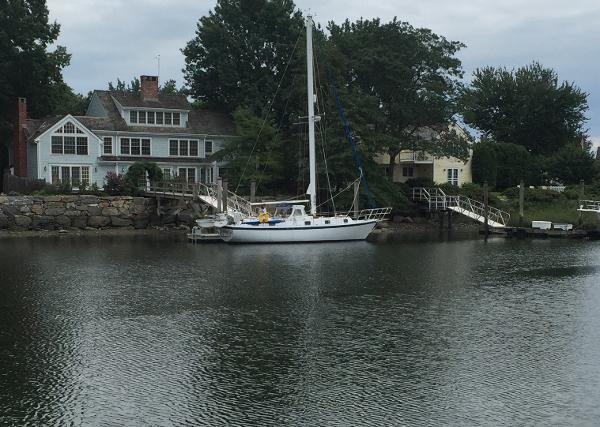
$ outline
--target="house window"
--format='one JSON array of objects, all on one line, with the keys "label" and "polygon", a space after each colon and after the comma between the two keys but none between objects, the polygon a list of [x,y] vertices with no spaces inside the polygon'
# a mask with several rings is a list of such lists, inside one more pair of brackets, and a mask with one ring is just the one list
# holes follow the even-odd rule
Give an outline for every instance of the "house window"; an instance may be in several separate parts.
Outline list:
[{"label": "house window", "polygon": [[196,169],[194,168],[179,168],[178,171],[180,177],[184,177],[188,182],[196,182]]},{"label": "house window", "polygon": [[68,182],[75,186],[80,184],[89,185],[90,181],[90,166],[79,166],[63,165],[61,166],[51,166],[51,178],[53,184],[58,184],[62,182]]},{"label": "house window", "polygon": [[457,169],[452,168],[447,170],[447,182],[452,185],[457,186],[458,186],[459,182],[459,170]]},{"label": "house window", "polygon": [[413,167],[403,167],[403,177],[413,177],[414,173]]},{"label": "house window", "polygon": [[206,140],[205,143],[205,156],[212,154],[213,150],[213,142],[209,140]]},{"label": "house window", "polygon": [[76,146],[77,155],[86,155],[88,154],[88,150],[87,137],[77,137]]},{"label": "house window", "polygon": [[198,140],[189,140],[183,139],[179,140],[173,139],[169,141],[169,155],[171,156],[194,157],[198,157]]},{"label": "house window", "polygon": [[169,112],[165,112],[164,115],[164,121],[165,125],[171,125],[172,123],[172,114]]},{"label": "house window", "polygon": [[61,155],[65,154],[70,155],[88,155],[88,138],[85,136],[80,136],[84,132],[69,121],[62,127],[56,130],[54,135],[51,136],[51,153]]},{"label": "house window", "polygon": [[130,110],[130,123],[136,123],[138,122],[137,117],[137,111],[135,110]]},{"label": "house window", "polygon": [[173,123],[171,123],[175,126],[179,126],[180,124],[180,113],[172,113]]},{"label": "house window", "polygon": [[141,124],[145,124],[146,122],[146,111],[139,111],[138,114],[138,122]]},{"label": "house window", "polygon": [[147,114],[147,123],[150,124],[154,124],[155,122],[155,112],[151,111],[148,111]]},{"label": "house window", "polygon": [[171,168],[164,168],[162,169],[163,173],[163,178],[167,180],[171,178]]},{"label": "house window", "polygon": [[163,123],[163,112],[156,112],[156,124],[158,125],[162,125]]},{"label": "house window", "polygon": [[192,157],[197,157],[198,155],[198,141],[194,140],[190,140],[189,143],[189,155]]},{"label": "house window", "polygon": [[123,155],[141,156],[139,155],[147,156],[151,156],[151,143],[150,139],[144,138],[143,139],[137,138],[121,138],[121,148],[120,153]]},{"label": "house window", "polygon": [[113,153],[112,144],[112,137],[104,137],[103,140],[103,154],[108,155],[112,154]]}]

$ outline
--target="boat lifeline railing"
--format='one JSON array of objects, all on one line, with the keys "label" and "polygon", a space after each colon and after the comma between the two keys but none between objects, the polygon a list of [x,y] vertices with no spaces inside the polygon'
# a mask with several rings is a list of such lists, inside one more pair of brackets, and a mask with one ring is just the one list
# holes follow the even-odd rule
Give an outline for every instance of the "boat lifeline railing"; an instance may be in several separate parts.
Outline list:
[{"label": "boat lifeline railing", "polygon": [[357,219],[366,220],[370,220],[374,219],[378,221],[382,221],[386,219],[392,210],[392,207],[387,207],[383,208],[364,209],[359,212]]}]

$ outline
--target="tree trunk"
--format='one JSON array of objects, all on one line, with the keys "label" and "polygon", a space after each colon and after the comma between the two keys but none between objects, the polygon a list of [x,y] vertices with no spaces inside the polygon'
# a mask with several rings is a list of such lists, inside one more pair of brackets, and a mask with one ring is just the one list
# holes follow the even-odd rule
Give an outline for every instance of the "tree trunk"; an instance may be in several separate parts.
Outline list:
[{"label": "tree trunk", "polygon": [[399,153],[400,152],[397,151],[393,152],[388,152],[389,157],[389,161],[387,175],[391,183],[394,179],[394,174],[396,165],[395,161]]}]

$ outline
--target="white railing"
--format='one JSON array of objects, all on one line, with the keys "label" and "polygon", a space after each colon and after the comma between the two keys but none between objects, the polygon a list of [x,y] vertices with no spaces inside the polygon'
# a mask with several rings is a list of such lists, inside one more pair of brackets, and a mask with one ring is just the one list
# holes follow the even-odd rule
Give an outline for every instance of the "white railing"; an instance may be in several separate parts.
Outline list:
[{"label": "white railing", "polygon": [[579,202],[579,206],[578,211],[589,212],[596,212],[600,213],[600,201],[588,200],[582,200]]},{"label": "white railing", "polygon": [[427,153],[423,151],[406,151],[404,152],[400,152],[399,157],[399,162],[422,162],[433,163],[434,157]]},{"label": "white railing", "polygon": [[[213,184],[172,181],[165,181],[163,182],[146,184],[144,189],[147,195],[189,198],[194,198],[209,197],[217,204],[219,203],[217,186]],[[253,216],[256,214],[249,201],[228,190],[227,192],[227,208],[241,213],[247,216]]]},{"label": "white railing", "polygon": [[384,221],[390,213],[392,209],[390,206],[385,208],[364,209],[359,212],[357,219],[370,220],[374,219],[378,221]]},{"label": "white railing", "polygon": [[[485,220],[486,213],[484,203],[463,196],[455,195],[446,195],[442,189],[434,188],[415,187],[412,191],[412,200],[427,202],[429,211],[438,210],[445,210],[451,208],[460,208],[479,216]],[[488,205],[488,209],[487,216],[488,220],[507,226],[510,219],[509,213]],[[594,202],[599,205],[600,202]]]},{"label": "white railing", "polygon": [[[462,196],[448,196],[448,208],[457,207],[465,210],[481,217],[485,219],[486,212],[484,203]],[[507,226],[510,219],[510,215],[509,213],[488,205],[487,210],[487,220]]]}]

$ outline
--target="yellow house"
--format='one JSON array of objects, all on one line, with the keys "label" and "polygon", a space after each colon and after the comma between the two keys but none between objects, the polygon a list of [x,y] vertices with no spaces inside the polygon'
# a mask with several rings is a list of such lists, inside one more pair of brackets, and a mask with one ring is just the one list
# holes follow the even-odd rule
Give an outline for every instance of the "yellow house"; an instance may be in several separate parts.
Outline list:
[{"label": "yellow house", "polygon": [[[472,182],[472,150],[470,150],[467,162],[454,157],[435,157],[423,151],[402,150],[396,159],[394,170],[393,182],[399,182],[403,183],[411,179],[420,178],[426,178],[431,180],[436,184],[448,183],[459,186],[463,184]],[[381,154],[376,157],[375,161],[383,166],[389,165],[389,154]],[[465,134],[463,130],[458,127],[453,128],[460,133]]]}]

